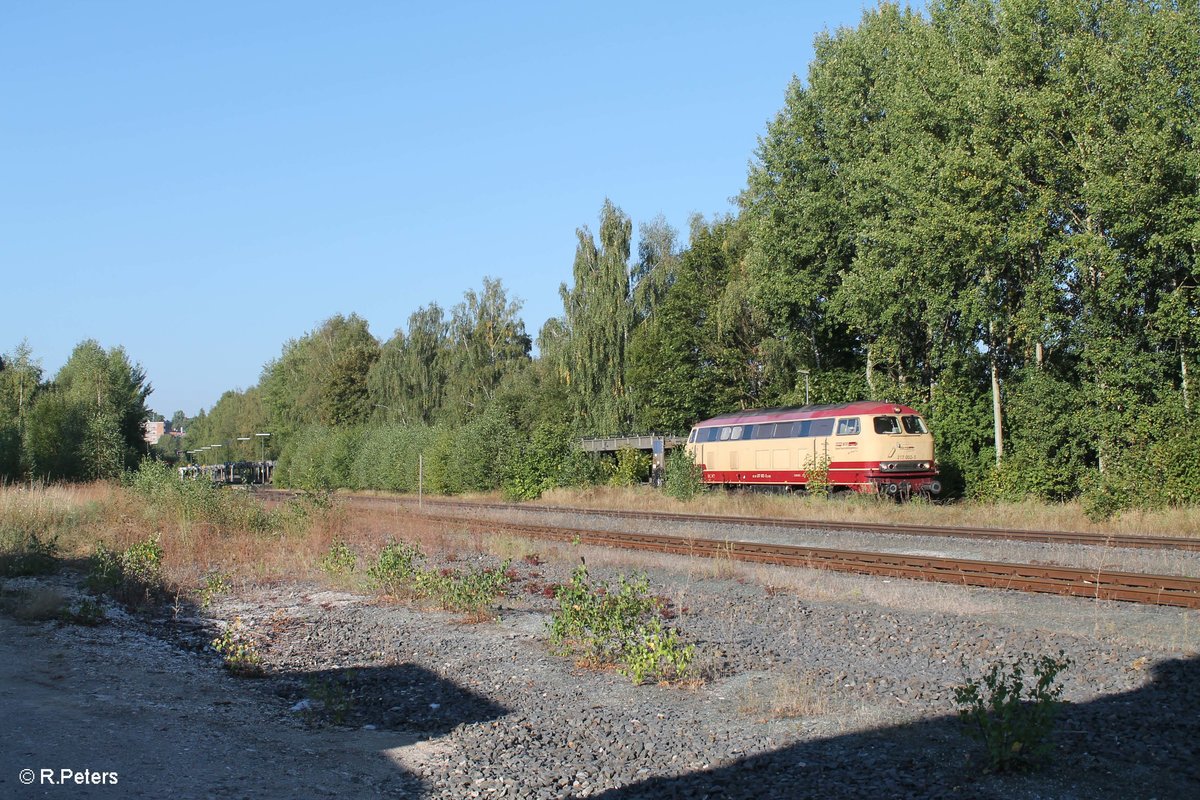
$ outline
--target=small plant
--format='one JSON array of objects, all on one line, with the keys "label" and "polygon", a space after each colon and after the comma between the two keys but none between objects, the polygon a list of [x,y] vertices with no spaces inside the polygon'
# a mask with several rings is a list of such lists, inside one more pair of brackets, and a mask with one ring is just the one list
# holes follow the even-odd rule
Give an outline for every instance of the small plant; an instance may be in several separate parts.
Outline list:
[{"label": "small plant", "polygon": [[827,443],[823,453],[817,453],[815,440],[812,456],[806,457],[804,465],[806,480],[806,488],[810,495],[827,497],[831,491],[830,460]]},{"label": "small plant", "polygon": [[98,543],[90,563],[86,584],[92,591],[108,593],[131,608],[140,608],[151,604],[160,598],[165,592],[161,563],[163,551],[156,537],[132,545],[120,554],[110,549],[103,543]]},{"label": "small plant", "polygon": [[100,603],[90,598],[83,598],[77,605],[73,604],[63,609],[61,618],[64,623],[93,627],[99,625],[106,620],[106,614]]},{"label": "small plant", "polygon": [[704,490],[703,471],[686,450],[680,446],[670,452],[666,459],[663,491],[669,496],[682,501],[687,501],[698,495]]},{"label": "small plant", "polygon": [[225,668],[233,674],[245,677],[254,677],[263,675],[262,659],[258,651],[256,642],[253,636],[244,626],[240,617],[236,617],[232,623],[217,637],[212,640],[211,645],[216,652],[222,656]]},{"label": "small plant", "polygon": [[637,684],[652,680],[680,680],[685,678],[694,655],[694,647],[681,644],[677,631],[663,627],[660,612],[660,601],[649,594],[647,577],[641,576],[628,580],[621,575],[615,588],[606,583],[592,584],[585,564],[575,570],[569,583],[558,587],[555,594],[560,607],[549,624],[551,642],[557,652],[563,655],[578,655],[582,661],[595,665],[614,664]]},{"label": "small plant", "polygon": [[405,542],[389,541],[380,552],[375,563],[368,568],[368,574],[376,587],[387,594],[398,597],[412,594],[412,584],[420,569],[417,564],[425,558],[419,546]]},{"label": "small plant", "polygon": [[348,575],[354,571],[357,565],[357,554],[346,545],[342,540],[338,539],[333,542],[330,548],[322,558],[319,564],[321,570],[330,575],[337,576],[343,576]]},{"label": "small plant", "polygon": [[32,532],[7,531],[0,541],[0,575],[11,577],[40,575],[54,573],[58,567],[58,548],[56,539],[40,537]]},{"label": "small plant", "polygon": [[415,583],[416,594],[436,600],[444,609],[468,614],[472,619],[483,619],[487,608],[512,580],[507,576],[510,561],[506,561],[497,569],[446,570],[441,572],[429,570],[423,571],[416,576]]},{"label": "small plant", "polygon": [[201,608],[208,608],[212,603],[216,597],[227,593],[231,590],[231,585],[228,574],[219,572],[210,572],[205,577],[205,582],[200,592]]},{"label": "small plant", "polygon": [[[959,708],[959,715],[967,724],[968,734],[983,742],[987,751],[987,771],[1002,772],[1031,767],[1050,753],[1048,738],[1063,690],[1057,676],[1074,662],[1061,651],[1057,657],[1045,655],[1035,661],[1027,652],[1010,663],[994,663],[980,681],[973,680],[955,689],[955,700]],[[1034,682],[1031,687],[1026,684],[1027,671]]]},{"label": "small plant", "polygon": [[665,628],[659,618],[649,617],[629,644],[619,671],[631,678],[634,683],[639,685],[652,679],[660,681],[681,680],[686,677],[694,657],[695,645],[683,645],[675,628]]},{"label": "small plant", "polygon": [[[336,725],[344,724],[353,709],[353,699],[343,682],[331,679],[319,680],[314,678],[306,681],[306,694],[311,703],[305,710],[305,720],[313,724],[322,716],[328,721]],[[353,678],[352,671],[346,671],[342,677],[347,682]]]}]

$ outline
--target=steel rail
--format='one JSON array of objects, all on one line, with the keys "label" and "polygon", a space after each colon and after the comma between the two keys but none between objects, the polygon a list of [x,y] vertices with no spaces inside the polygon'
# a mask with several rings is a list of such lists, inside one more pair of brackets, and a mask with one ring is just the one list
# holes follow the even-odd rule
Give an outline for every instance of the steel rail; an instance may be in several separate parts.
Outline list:
[{"label": "steel rail", "polygon": [[[554,513],[611,517],[621,519],[723,525],[742,525],[790,530],[821,530],[946,538],[993,539],[1043,543],[1075,544],[1099,547],[1145,549],[1171,549],[1200,552],[1200,539],[1154,535],[1100,534],[1081,532],[1001,529],[997,528],[928,526],[903,523],[877,523],[754,517],[663,512],[608,510],[558,506],[424,499],[423,505],[510,512],[515,511],[545,514]],[[417,503],[409,497],[368,498],[386,503]]]},{"label": "steel rail", "polygon": [[966,585],[1200,609],[1200,579],[1171,576],[1063,567],[845,550],[652,534],[639,534],[504,522],[421,511],[412,515],[446,526],[467,526],[476,532],[502,531],[543,539],[699,557],[717,558]]}]

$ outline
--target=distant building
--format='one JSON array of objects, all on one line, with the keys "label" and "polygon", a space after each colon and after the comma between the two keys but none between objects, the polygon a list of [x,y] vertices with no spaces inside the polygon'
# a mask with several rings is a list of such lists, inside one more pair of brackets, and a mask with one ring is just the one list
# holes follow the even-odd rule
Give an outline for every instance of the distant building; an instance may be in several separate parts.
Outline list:
[{"label": "distant building", "polygon": [[167,433],[166,428],[168,423],[164,421],[149,421],[144,423],[144,438],[147,443],[151,445],[157,444],[163,435]]}]

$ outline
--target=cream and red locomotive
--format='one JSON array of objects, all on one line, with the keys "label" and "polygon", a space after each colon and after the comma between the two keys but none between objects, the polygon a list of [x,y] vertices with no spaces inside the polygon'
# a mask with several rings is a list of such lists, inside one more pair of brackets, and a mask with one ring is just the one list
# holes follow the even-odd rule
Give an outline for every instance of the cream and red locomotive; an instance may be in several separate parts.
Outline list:
[{"label": "cream and red locomotive", "polygon": [[831,490],[851,490],[864,493],[906,496],[912,494],[935,495],[941,492],[932,436],[922,416],[908,406],[875,402],[859,402],[846,404],[743,411],[723,415],[695,424],[688,438],[687,451],[701,467],[705,484],[735,487],[771,487],[784,490],[807,487],[811,479],[828,485]]}]

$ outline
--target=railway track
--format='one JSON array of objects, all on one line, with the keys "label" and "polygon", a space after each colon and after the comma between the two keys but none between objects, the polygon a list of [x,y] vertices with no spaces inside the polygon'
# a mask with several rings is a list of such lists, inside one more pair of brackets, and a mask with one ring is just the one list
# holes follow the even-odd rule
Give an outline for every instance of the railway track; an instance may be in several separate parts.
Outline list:
[{"label": "railway track", "polygon": [[[761,521],[746,518],[635,512],[611,512],[555,507],[540,507],[439,500],[419,503],[405,498],[349,497],[345,500],[355,506],[405,506],[408,513],[438,525],[480,532],[505,532],[535,538],[697,557],[715,558],[955,584],[1200,609],[1200,579],[1175,576],[1033,564],[1021,564],[929,556],[858,551],[656,534],[642,534],[522,523],[450,513],[439,513],[434,509],[526,511],[535,508],[557,513],[603,515],[626,519],[755,524]],[[918,526],[862,525],[858,523],[820,523],[826,529],[933,535],[926,530],[981,531],[988,531],[992,538],[1009,538],[1010,532],[991,529],[928,529]],[[790,520],[767,520],[761,524],[811,529],[815,524]],[[1097,544],[1089,534],[1066,534],[1082,540],[1059,538],[1049,540],[1080,544]],[[1100,537],[1106,546],[1113,546],[1112,537]],[[1040,535],[1055,532],[1027,532]],[[1034,538],[1024,541],[1048,541]]]},{"label": "railway track", "polygon": [[422,518],[443,526],[482,532],[504,532],[542,539],[698,557],[725,559],[967,585],[1200,609],[1200,579],[1181,577],[1063,567],[805,547],[800,546],[582,529],[509,522],[417,511]]},{"label": "railway track", "polygon": [[[556,513],[645,521],[750,526],[802,531],[820,530],[860,532],[945,538],[990,539],[1043,543],[1054,543],[1116,548],[1151,549],[1171,549],[1200,552],[1200,539],[1167,536],[1026,530],[1008,530],[995,528],[927,526],[899,523],[850,522],[780,518],[749,518],[744,516],[692,514],[662,512],[603,510],[584,508],[467,501],[431,500],[425,499],[423,506],[498,511],[516,511],[547,514]],[[405,497],[391,498],[357,498],[416,505],[418,501]]]}]

